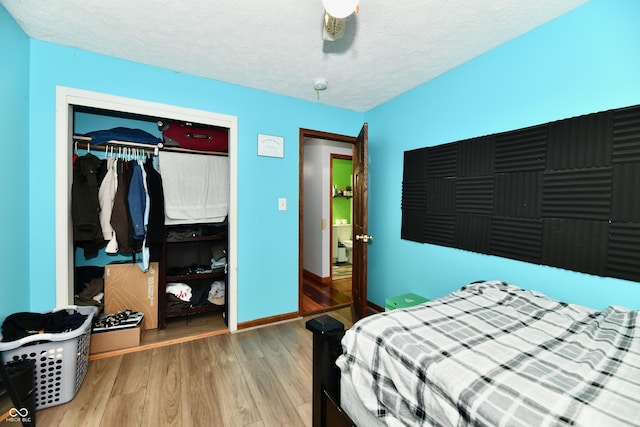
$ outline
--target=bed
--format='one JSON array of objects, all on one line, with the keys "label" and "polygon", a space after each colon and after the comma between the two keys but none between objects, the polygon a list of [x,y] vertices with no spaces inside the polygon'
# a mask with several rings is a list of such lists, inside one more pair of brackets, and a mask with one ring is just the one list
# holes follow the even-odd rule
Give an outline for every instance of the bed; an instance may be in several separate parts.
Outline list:
[{"label": "bed", "polygon": [[341,323],[327,315],[307,321],[307,328],[313,332],[314,348],[313,425],[404,426],[436,425],[537,426],[550,425],[619,426],[640,425],[640,312],[612,306],[600,311],[555,300],[537,292],[523,289],[498,280],[470,284],[441,298],[414,307],[381,313],[362,319],[345,332]]}]

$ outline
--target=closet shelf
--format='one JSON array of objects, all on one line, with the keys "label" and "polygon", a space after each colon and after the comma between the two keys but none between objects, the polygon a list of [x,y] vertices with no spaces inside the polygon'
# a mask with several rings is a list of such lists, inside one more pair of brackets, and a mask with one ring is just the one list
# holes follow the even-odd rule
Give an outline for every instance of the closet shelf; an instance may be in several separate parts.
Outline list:
[{"label": "closet shelf", "polygon": [[226,240],[227,236],[223,234],[215,234],[213,235],[200,236],[190,237],[168,237],[167,235],[166,242],[169,243],[189,243],[198,242],[217,241]]},{"label": "closet shelf", "polygon": [[183,275],[166,275],[166,282],[181,282],[191,280],[207,279],[211,279],[224,278],[225,276],[224,269],[220,269],[219,271],[214,271],[210,273],[202,273]]},{"label": "closet shelf", "polygon": [[75,143],[78,143],[78,147],[84,149],[95,149],[99,151],[106,151],[108,145],[112,145],[125,147],[140,148],[152,151],[157,149],[168,152],[177,152],[209,155],[224,156],[228,156],[228,152],[207,151],[165,146],[162,142],[156,145],[132,142],[130,141],[110,140],[103,144],[90,146],[92,138],[89,136],[74,135],[73,139]]},{"label": "closet shelf", "polygon": [[[164,241],[159,270],[158,323],[160,329],[165,328],[167,319],[209,312],[226,311],[228,306],[228,279],[226,271],[226,258],[223,265],[213,265],[213,257],[220,262],[225,257],[228,243],[228,226],[226,221],[221,223],[210,223],[169,225],[165,226]],[[170,283],[182,283],[194,289],[192,297],[189,302],[195,305],[184,307],[168,306],[166,287]],[[224,282],[224,304],[220,305],[210,304],[201,305],[203,296],[215,288],[218,293],[219,281]]]},{"label": "closet shelf", "polygon": [[225,309],[225,305],[219,305],[209,304],[207,305],[190,307],[181,310],[171,311],[166,311],[166,318],[173,318],[186,316],[216,311],[221,311]]},{"label": "closet shelf", "polygon": [[176,147],[172,147],[164,146],[163,144],[159,144],[162,151],[171,152],[179,152],[186,153],[199,154],[219,156],[229,156],[228,152],[207,151],[182,148]]},{"label": "closet shelf", "polygon": [[100,151],[107,151],[111,147],[116,146],[129,148],[137,150],[142,150],[143,153],[151,153],[154,155],[158,155],[158,151],[161,144],[155,145],[140,143],[126,141],[110,140],[106,144],[94,145],[90,145],[91,137],[74,135],[73,140],[74,138],[75,149],[81,148],[82,149]]}]

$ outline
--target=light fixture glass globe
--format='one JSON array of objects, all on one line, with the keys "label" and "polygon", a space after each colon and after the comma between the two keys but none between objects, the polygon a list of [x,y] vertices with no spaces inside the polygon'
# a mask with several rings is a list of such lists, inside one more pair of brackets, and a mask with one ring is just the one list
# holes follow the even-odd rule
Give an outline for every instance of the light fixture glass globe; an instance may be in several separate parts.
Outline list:
[{"label": "light fixture glass globe", "polygon": [[360,0],[322,0],[325,10],[332,16],[336,18],[345,18],[354,12]]}]

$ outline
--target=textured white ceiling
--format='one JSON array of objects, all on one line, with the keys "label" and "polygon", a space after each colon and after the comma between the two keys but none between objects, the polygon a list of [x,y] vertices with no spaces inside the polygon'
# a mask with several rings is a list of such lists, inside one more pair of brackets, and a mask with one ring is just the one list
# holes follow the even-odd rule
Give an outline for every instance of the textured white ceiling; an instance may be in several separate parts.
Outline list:
[{"label": "textured white ceiling", "polygon": [[[323,8],[321,0],[55,0],[0,0],[2,4],[31,38],[50,42],[297,98],[358,111],[366,111],[439,75],[586,2],[579,0],[361,0],[359,14],[348,17],[344,38],[334,42],[322,41]],[[317,77],[328,80],[328,88],[318,98],[312,84]]]}]

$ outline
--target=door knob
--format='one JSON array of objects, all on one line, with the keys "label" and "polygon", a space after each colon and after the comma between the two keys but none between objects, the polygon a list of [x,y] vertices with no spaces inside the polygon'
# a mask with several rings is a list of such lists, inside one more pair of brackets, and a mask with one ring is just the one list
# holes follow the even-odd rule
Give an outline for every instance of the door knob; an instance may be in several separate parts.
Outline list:
[{"label": "door knob", "polygon": [[362,235],[355,235],[355,239],[357,240],[361,240],[366,243],[371,240],[373,240],[373,236],[364,234]]}]

